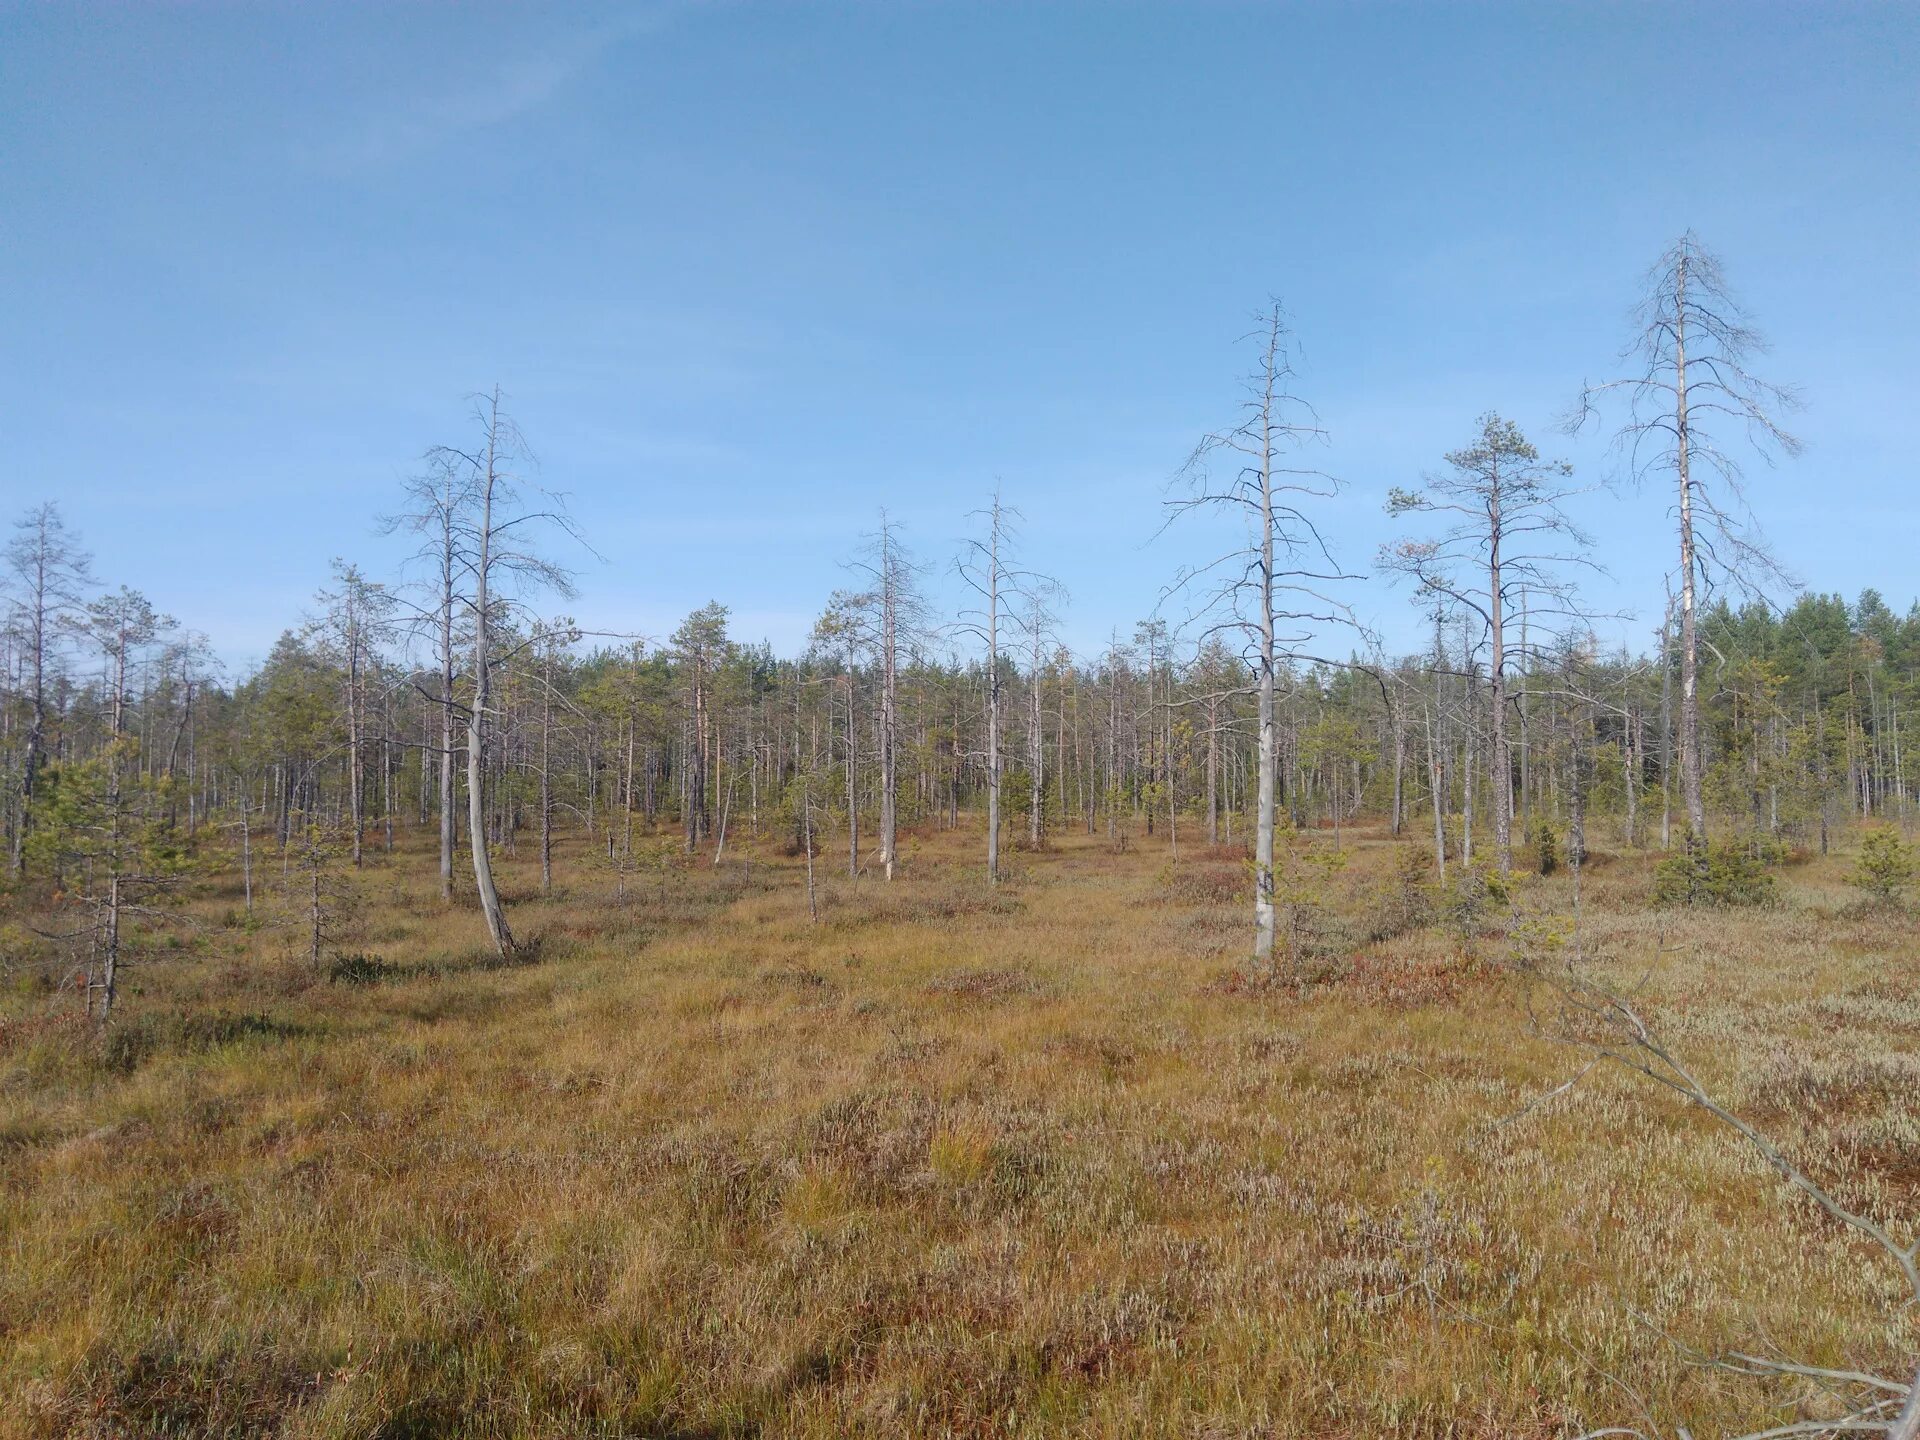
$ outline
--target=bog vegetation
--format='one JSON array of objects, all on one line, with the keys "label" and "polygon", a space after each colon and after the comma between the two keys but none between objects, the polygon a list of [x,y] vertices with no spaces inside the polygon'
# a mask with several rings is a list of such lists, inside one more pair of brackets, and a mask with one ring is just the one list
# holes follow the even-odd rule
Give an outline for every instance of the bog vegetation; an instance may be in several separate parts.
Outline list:
[{"label": "bog vegetation", "polygon": [[1228,541],[1170,573],[1164,608],[1093,655],[1059,643],[1064,596],[995,495],[955,565],[970,598],[959,614],[934,613],[926,564],[882,515],[799,656],[741,643],[714,602],[656,642],[563,615],[583,532],[535,481],[501,395],[482,396],[460,443],[432,448],[384,523],[420,545],[407,573],[378,579],[345,562],[255,672],[228,676],[204,643],[130,588],[106,589],[55,505],[31,509],[8,545],[1,735],[7,879],[0,897],[0,1435],[574,1436],[1895,1434],[1920,1429],[1913,1218],[1920,1193],[1920,976],[1911,949],[1911,723],[1920,611],[1814,593],[1787,600],[1736,483],[1734,440],[1781,459],[1795,449],[1716,262],[1686,236],[1652,272],[1632,374],[1593,388],[1674,525],[1675,578],[1644,653],[1604,652],[1580,598],[1580,506],[1607,502],[1492,413],[1424,486],[1385,497],[1409,534],[1379,558],[1431,627],[1421,654],[1389,655],[1351,619],[1356,573],[1323,531],[1317,423],[1296,393],[1284,314],[1263,317],[1245,407],[1182,470],[1165,543]]}]

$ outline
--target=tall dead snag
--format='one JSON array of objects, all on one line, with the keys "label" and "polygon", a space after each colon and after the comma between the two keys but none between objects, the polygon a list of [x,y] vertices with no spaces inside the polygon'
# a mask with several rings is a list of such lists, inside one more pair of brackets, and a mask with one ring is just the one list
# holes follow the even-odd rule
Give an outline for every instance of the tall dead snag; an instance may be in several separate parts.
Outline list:
[{"label": "tall dead snag", "polygon": [[1487,763],[1493,802],[1496,857],[1502,875],[1511,870],[1513,817],[1512,754],[1508,724],[1508,672],[1510,661],[1527,668],[1534,657],[1509,634],[1515,599],[1527,594],[1534,622],[1574,619],[1573,590],[1562,572],[1574,566],[1591,565],[1576,548],[1589,544],[1561,507],[1572,494],[1570,465],[1544,460],[1513,423],[1490,412],[1482,416],[1474,443],[1445,455],[1449,472],[1427,478],[1420,490],[1391,489],[1387,507],[1390,514],[1426,513],[1442,518],[1440,534],[1383,547],[1379,563],[1416,581],[1420,599],[1441,599],[1478,618],[1488,650],[1490,744]]},{"label": "tall dead snag", "polygon": [[1003,644],[1006,624],[1014,602],[1024,601],[1028,609],[1021,620],[1032,642],[1035,668],[1029,722],[1031,832],[1034,844],[1039,839],[1038,677],[1043,631],[1030,623],[1045,614],[1036,597],[1048,581],[1017,566],[1019,512],[1005,505],[997,488],[989,508],[977,516],[986,522],[986,536],[967,541],[954,569],[978,599],[973,607],[962,612],[954,629],[977,640],[983,648],[987,696],[984,764],[988,807],[987,840],[987,880],[990,887],[999,882],[1004,770],[1002,750],[1005,722]]},{"label": "tall dead snag", "polygon": [[532,464],[532,457],[497,388],[475,399],[471,416],[479,435],[473,451],[445,447],[434,454],[466,468],[468,503],[457,518],[455,547],[470,588],[461,598],[469,614],[471,691],[466,717],[469,843],[478,897],[492,942],[501,959],[512,958],[516,945],[496,886],[487,837],[488,742],[495,713],[496,668],[504,661],[496,640],[517,608],[517,594],[544,588],[569,597],[574,593],[570,573],[534,552],[526,532],[544,524],[580,539],[559,497],[540,490],[546,508],[530,509],[522,489],[534,489],[516,473],[516,467]]},{"label": "tall dead snag", "polygon": [[[879,765],[877,858],[887,879],[894,879],[897,863],[899,680],[903,651],[913,650],[926,626],[925,603],[918,588],[919,568],[900,539],[898,525],[883,511],[861,557],[851,566],[870,582],[863,592],[836,592],[814,635],[823,644],[851,643],[868,653],[874,666],[879,689],[875,731]],[[855,750],[850,722],[848,751],[850,767]],[[851,709],[852,673],[848,670],[849,704]]]},{"label": "tall dead snag", "polygon": [[434,689],[427,698],[439,713],[440,741],[436,765],[440,886],[443,899],[451,901],[456,837],[456,778],[461,720],[455,689],[460,650],[456,630],[464,568],[463,538],[470,532],[474,472],[464,453],[442,448],[429,453],[427,473],[409,478],[405,484],[406,509],[382,521],[383,532],[408,531],[421,537],[420,548],[411,559],[427,568],[428,575],[420,584],[422,599],[416,603],[403,591],[395,595],[411,608],[412,622],[427,639],[434,659]]},{"label": "tall dead snag", "polygon": [[986,704],[985,767],[987,802],[986,872],[990,888],[1000,880],[1000,843],[1002,800],[1001,736],[1003,731],[1001,641],[1002,614],[1011,578],[1007,566],[1014,538],[1013,523],[1019,513],[1005,506],[996,487],[990,507],[983,515],[987,522],[986,537],[967,541],[961,557],[954,569],[978,597],[978,607],[963,613],[957,628],[977,638],[983,646],[985,661]]},{"label": "tall dead snag", "polygon": [[[1326,438],[1311,407],[1293,392],[1292,338],[1283,308],[1276,301],[1260,317],[1252,337],[1259,350],[1239,425],[1203,437],[1180,473],[1189,493],[1171,501],[1168,523],[1197,511],[1221,511],[1244,523],[1250,541],[1180,573],[1170,593],[1200,591],[1198,612],[1208,617],[1207,636],[1230,630],[1243,638],[1257,698],[1257,741],[1253,959],[1260,972],[1270,971],[1276,935],[1274,852],[1276,773],[1276,695],[1280,674],[1327,626],[1352,622],[1347,607],[1322,592],[1327,584],[1350,578],[1335,563],[1307,507],[1335,496],[1339,483],[1322,470],[1299,463],[1303,449]],[[1213,463],[1224,458],[1234,464],[1231,475],[1215,475]]]},{"label": "tall dead snag", "polygon": [[1615,440],[1635,477],[1667,469],[1674,475],[1679,552],[1680,692],[1679,723],[1680,772],[1692,843],[1704,843],[1706,836],[1698,672],[1698,593],[1723,580],[1745,589],[1782,576],[1751,519],[1737,464],[1714,434],[1715,425],[1742,427],[1752,448],[1764,458],[1797,454],[1801,444],[1778,424],[1775,413],[1798,406],[1794,393],[1753,376],[1747,363],[1768,348],[1729,290],[1721,264],[1689,231],[1672,244],[1647,275],[1644,297],[1634,313],[1638,330],[1622,354],[1638,366],[1626,377],[1585,386],[1569,425],[1576,430],[1595,412],[1597,400],[1611,392],[1623,392],[1629,413]]},{"label": "tall dead snag", "polygon": [[904,611],[910,604],[910,569],[889,518],[883,513],[875,544],[875,603],[877,611],[881,689],[878,737],[880,769],[879,824],[879,856],[886,879],[894,879],[897,863],[898,745],[898,673]]}]

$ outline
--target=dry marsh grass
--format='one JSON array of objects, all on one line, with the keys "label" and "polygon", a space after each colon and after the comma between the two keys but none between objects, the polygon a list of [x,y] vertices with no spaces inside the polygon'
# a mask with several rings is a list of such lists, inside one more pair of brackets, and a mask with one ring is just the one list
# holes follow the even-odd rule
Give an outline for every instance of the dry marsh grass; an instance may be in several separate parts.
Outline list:
[{"label": "dry marsh grass", "polygon": [[[1648,1411],[1706,1434],[1778,1419],[1783,1394],[1690,1365],[1668,1336],[1708,1352],[1770,1341],[1815,1363],[1887,1363],[1918,1344],[1893,1278],[1701,1115],[1607,1070],[1529,1111],[1583,1060],[1529,1030],[1526,983],[1500,965],[1497,929],[1470,947],[1445,923],[1378,927],[1396,849],[1378,830],[1358,831],[1325,899],[1343,949],[1310,977],[1227,984],[1245,942],[1238,858],[1067,838],[987,894],[971,834],[920,833],[898,883],[823,876],[821,924],[809,923],[799,860],[750,849],[632,884],[624,900],[584,852],[564,854],[555,898],[540,898],[530,857],[505,862],[536,963],[490,965],[476,917],[441,905],[424,851],[374,859],[357,879],[353,976],[313,975],[285,932],[244,926],[224,880],[190,906],[203,926],[135,969],[115,1036],[102,1046],[38,982],[16,980],[0,1013],[0,1436],[572,1437],[1105,1436],[1556,1436]],[[1920,1208],[1920,980],[1907,917],[1851,905],[1838,857],[1783,871],[1781,904],[1765,912],[1651,913],[1649,859],[1618,855],[1584,876],[1583,951],[1641,992],[1656,1023],[1718,1089],[1847,1199],[1906,1229]],[[1517,887],[1527,913],[1566,914],[1565,875]]]}]

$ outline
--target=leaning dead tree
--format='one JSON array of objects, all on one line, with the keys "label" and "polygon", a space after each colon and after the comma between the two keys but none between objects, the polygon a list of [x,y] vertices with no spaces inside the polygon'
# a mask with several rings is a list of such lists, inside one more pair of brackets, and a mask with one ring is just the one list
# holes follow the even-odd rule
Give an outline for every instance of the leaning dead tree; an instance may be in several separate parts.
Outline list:
[{"label": "leaning dead tree", "polygon": [[[471,417],[479,435],[473,451],[444,447],[435,455],[467,468],[470,502],[457,517],[455,546],[470,588],[461,596],[470,628],[470,693],[466,716],[469,843],[478,896],[492,943],[502,959],[513,956],[515,944],[494,877],[487,833],[488,743],[496,715],[494,692],[497,669],[502,662],[498,638],[517,605],[517,597],[538,588],[572,596],[572,575],[532,549],[526,533],[543,525],[580,540],[561,498],[532,486],[517,473],[517,467],[532,464],[532,454],[506,409],[498,386],[474,401]],[[531,509],[523,496],[533,489],[547,502],[544,509]]]},{"label": "leaning dead tree", "polygon": [[[1253,675],[1257,711],[1254,885],[1254,962],[1263,971],[1271,967],[1276,935],[1274,844],[1277,759],[1276,696],[1280,674],[1328,627],[1352,621],[1347,608],[1324,592],[1327,585],[1351,578],[1335,562],[1309,509],[1337,494],[1339,481],[1303,460],[1303,451],[1326,438],[1311,407],[1294,392],[1293,338],[1283,307],[1276,301],[1260,317],[1252,334],[1258,353],[1238,425],[1203,437],[1176,479],[1188,492],[1170,501],[1167,524],[1200,511],[1222,513],[1243,525],[1247,541],[1179,574],[1169,593],[1188,593],[1206,622],[1202,639],[1225,632],[1238,635]],[[1214,469],[1223,460],[1232,466],[1228,475]]]},{"label": "leaning dead tree", "polygon": [[1513,423],[1489,412],[1481,417],[1474,443],[1445,455],[1448,472],[1428,477],[1418,491],[1393,487],[1388,500],[1388,513],[1434,515],[1442,524],[1436,535],[1383,547],[1379,561],[1387,569],[1410,577],[1419,586],[1419,598],[1440,600],[1476,618],[1487,647],[1489,746],[1486,765],[1493,802],[1496,859],[1502,875],[1511,871],[1514,808],[1508,682],[1514,665],[1524,672],[1539,656],[1529,637],[1514,638],[1511,621],[1517,605],[1530,610],[1536,638],[1548,639],[1558,622],[1580,621],[1568,569],[1595,566],[1581,553],[1590,543],[1563,509],[1575,492],[1569,464],[1544,459]]},{"label": "leaning dead tree", "polygon": [[[1586,1048],[1600,1061],[1615,1064],[1662,1087],[1732,1131],[1789,1187],[1804,1196],[1830,1219],[1863,1241],[1900,1274],[1915,1306],[1920,1306],[1920,1236],[1901,1240],[1872,1216],[1844,1204],[1812,1178],[1769,1137],[1727,1107],[1653,1029],[1632,1003],[1569,965],[1545,976],[1559,998],[1559,1009],[1545,1027],[1554,1038]],[[1736,1352],[1718,1356],[1693,1355],[1697,1362],[1723,1372],[1805,1385],[1807,1404],[1831,1411],[1823,1417],[1798,1419],[1740,1438],[1744,1440],[1775,1440],[1779,1437],[1834,1440],[1844,1436],[1877,1435],[1892,1440],[1920,1440],[1920,1371],[1905,1380],[1862,1368],[1839,1368],[1801,1363],[1787,1358]],[[1578,1440],[1619,1437],[1623,1440],[1663,1440],[1660,1430],[1610,1426],[1586,1432]],[[1689,1440],[1689,1431],[1677,1429],[1678,1440]]]},{"label": "leaning dead tree", "polygon": [[1706,839],[1698,654],[1698,607],[1701,591],[1723,581],[1749,588],[1783,576],[1759,534],[1744,497],[1739,467],[1720,435],[1731,429],[1743,430],[1751,448],[1770,462],[1774,453],[1797,455],[1801,444],[1780,426],[1777,415],[1798,405],[1794,392],[1756,377],[1747,366],[1768,348],[1730,291],[1720,261],[1689,231],[1672,244],[1648,274],[1644,296],[1634,315],[1639,329],[1622,354],[1636,365],[1631,375],[1585,386],[1569,426],[1578,430],[1595,412],[1597,401],[1615,391],[1626,397],[1627,416],[1615,439],[1634,477],[1667,470],[1673,474],[1678,542],[1680,653],[1679,755],[1683,797],[1694,842]]}]

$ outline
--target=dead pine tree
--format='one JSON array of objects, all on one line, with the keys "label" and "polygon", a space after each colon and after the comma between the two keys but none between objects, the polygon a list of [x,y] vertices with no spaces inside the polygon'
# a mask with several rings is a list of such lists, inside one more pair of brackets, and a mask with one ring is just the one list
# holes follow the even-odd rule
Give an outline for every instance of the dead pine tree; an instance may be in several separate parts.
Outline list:
[{"label": "dead pine tree", "polygon": [[1689,230],[1668,248],[1647,274],[1644,295],[1635,312],[1636,332],[1622,354],[1635,365],[1626,377],[1586,385],[1567,425],[1578,431],[1610,393],[1624,396],[1627,413],[1615,441],[1635,479],[1666,471],[1673,477],[1678,548],[1679,689],[1679,769],[1691,845],[1707,839],[1700,709],[1698,611],[1701,594],[1722,582],[1753,591],[1771,580],[1786,580],[1752,521],[1736,461],[1718,432],[1742,429],[1751,448],[1765,459],[1799,453],[1800,444],[1776,418],[1799,403],[1794,392],[1755,377],[1748,364],[1768,348],[1729,290],[1721,263]]},{"label": "dead pine tree", "polygon": [[[897,870],[899,694],[901,666],[918,647],[927,625],[926,605],[919,588],[921,571],[901,539],[899,526],[883,509],[862,553],[849,566],[868,581],[865,590],[836,592],[815,631],[815,642],[865,651],[878,679],[875,727],[878,773],[876,858],[885,878],[892,881]],[[850,803],[853,799],[852,760],[857,752],[852,721],[852,664],[848,668],[849,721],[848,738]],[[850,849],[857,844],[852,834],[850,818]]]},{"label": "dead pine tree", "polygon": [[1238,424],[1203,437],[1175,480],[1187,493],[1169,500],[1167,524],[1206,512],[1220,513],[1239,523],[1248,539],[1205,562],[1182,570],[1167,593],[1190,595],[1208,636],[1228,631],[1242,638],[1256,693],[1256,744],[1253,965],[1259,974],[1271,972],[1276,936],[1274,853],[1277,761],[1276,697],[1280,676],[1328,627],[1353,624],[1350,610],[1326,592],[1335,583],[1353,578],[1335,563],[1311,511],[1334,497],[1340,485],[1329,473],[1306,462],[1304,451],[1326,439],[1312,408],[1294,391],[1293,339],[1284,309],[1276,300],[1259,317],[1250,337],[1257,356]]},{"label": "dead pine tree", "polygon": [[[527,531],[545,526],[586,545],[558,496],[532,485],[518,472],[534,463],[531,451],[506,409],[498,386],[473,400],[471,418],[478,438],[472,451],[443,446],[436,456],[466,469],[465,489],[469,498],[457,520],[454,546],[469,587],[461,594],[469,629],[470,696],[465,714],[469,844],[478,898],[493,947],[502,960],[513,957],[516,947],[495,880],[488,840],[489,780],[493,772],[489,747],[499,715],[495,694],[498,667],[505,663],[496,638],[519,608],[518,596],[543,588],[569,598],[574,593],[571,574],[533,550]],[[528,490],[542,497],[537,509],[527,499]]]},{"label": "dead pine tree", "polygon": [[897,864],[898,749],[900,656],[904,625],[912,623],[915,598],[911,592],[913,568],[898,540],[896,528],[883,511],[874,544],[874,603],[877,626],[877,648],[881,685],[878,736],[880,776],[878,849],[883,872],[890,882],[895,876]]},{"label": "dead pine tree", "polygon": [[1010,578],[1007,566],[1014,536],[1012,526],[1019,513],[1004,505],[997,487],[985,516],[987,533],[983,539],[969,539],[955,566],[956,572],[978,597],[978,607],[963,613],[956,629],[978,639],[984,650],[986,698],[984,760],[987,806],[986,879],[990,888],[1000,879],[1000,844],[1002,793],[1001,737],[1002,733],[1002,682],[1001,625]]},{"label": "dead pine tree", "polygon": [[457,628],[466,558],[464,542],[470,532],[475,470],[466,453],[443,448],[428,453],[426,472],[405,481],[406,509],[381,521],[382,533],[405,531],[421,536],[420,546],[410,560],[428,572],[417,585],[418,599],[412,586],[391,592],[396,603],[407,607],[410,628],[426,639],[434,661],[432,690],[417,678],[414,685],[438,714],[440,731],[436,765],[440,887],[443,900],[452,900],[454,857],[457,837],[456,776],[462,720],[455,688],[461,656]]},{"label": "dead pine tree", "polygon": [[[1002,751],[1005,721],[1003,648],[1006,631],[1016,601],[1032,606],[1039,588],[1049,581],[1017,565],[1019,511],[1004,504],[997,487],[988,508],[974,517],[984,521],[986,535],[967,540],[953,568],[977,599],[973,606],[961,612],[952,630],[975,639],[982,647],[985,668],[986,706],[983,762],[987,803],[986,869],[988,886],[996,885],[1001,877],[1000,847],[1004,803]],[[1036,656],[1041,642],[1036,631],[1034,641]],[[1036,764],[1033,783],[1036,791],[1039,783]]]}]

